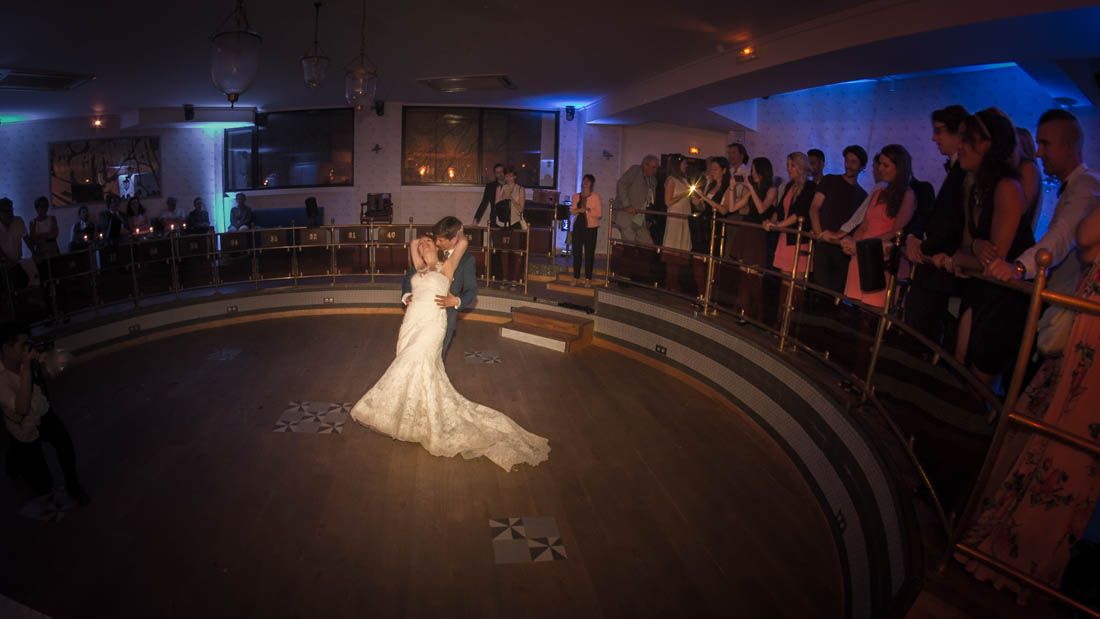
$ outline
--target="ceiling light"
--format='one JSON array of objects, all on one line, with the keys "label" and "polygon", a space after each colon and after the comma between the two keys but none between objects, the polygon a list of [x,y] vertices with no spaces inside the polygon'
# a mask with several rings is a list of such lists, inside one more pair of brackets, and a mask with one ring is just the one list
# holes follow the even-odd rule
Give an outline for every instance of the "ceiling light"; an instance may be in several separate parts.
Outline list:
[{"label": "ceiling light", "polygon": [[757,51],[755,47],[751,45],[744,45],[738,51],[738,62],[745,62],[757,59]]},{"label": "ceiling light", "polygon": [[416,81],[440,92],[451,94],[465,92],[471,90],[485,90],[516,89],[516,86],[508,76],[500,74],[490,75],[450,76],[441,77],[420,78]]},{"label": "ceiling light", "polygon": [[300,60],[305,81],[308,86],[315,89],[324,81],[326,72],[330,59],[324,54],[319,45],[319,13],[322,2],[315,2],[315,27],[313,45],[311,49],[307,50]]},{"label": "ceiling light", "polygon": [[213,82],[220,91],[224,93],[232,106],[252,84],[258,72],[260,47],[262,40],[261,35],[251,29],[247,19],[244,0],[237,0],[236,8],[223,22],[218,31],[211,37],[212,45],[211,73]]},{"label": "ceiling light", "polygon": [[377,68],[370,62],[365,53],[366,31],[366,0],[362,1],[361,27],[361,45],[359,55],[348,68],[345,74],[345,97],[348,103],[357,110],[361,110],[368,106],[372,106],[377,89]]}]

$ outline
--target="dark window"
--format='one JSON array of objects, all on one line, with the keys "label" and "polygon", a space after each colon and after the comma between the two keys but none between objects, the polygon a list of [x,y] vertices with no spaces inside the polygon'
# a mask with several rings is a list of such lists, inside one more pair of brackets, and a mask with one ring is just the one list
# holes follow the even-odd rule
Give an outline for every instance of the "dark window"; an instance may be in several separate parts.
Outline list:
[{"label": "dark window", "polygon": [[225,130],[225,186],[227,191],[322,186],[352,186],[353,179],[354,111],[350,109],[335,109],[286,112],[276,112],[257,115],[257,127]]},{"label": "dark window", "polygon": [[402,185],[429,185],[440,184],[471,185],[482,184],[493,178],[492,167],[497,163],[515,166],[518,184],[527,187],[555,188],[557,184],[558,112],[483,108],[405,107],[403,111]]}]

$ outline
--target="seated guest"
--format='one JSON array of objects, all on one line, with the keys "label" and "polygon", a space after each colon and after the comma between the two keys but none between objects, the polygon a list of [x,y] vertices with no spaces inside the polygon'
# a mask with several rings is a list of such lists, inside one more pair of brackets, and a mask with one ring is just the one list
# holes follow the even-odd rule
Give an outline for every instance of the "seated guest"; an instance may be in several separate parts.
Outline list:
[{"label": "seated guest", "polygon": [[193,201],[193,209],[188,214],[186,220],[186,229],[188,234],[206,234],[210,229],[209,213],[205,210],[203,201],[201,197],[196,197]]},{"label": "seated guest", "polygon": [[43,391],[41,382],[47,377],[43,355],[31,349],[27,340],[29,329],[13,320],[0,324],[0,408],[4,416],[5,428],[13,439],[8,448],[6,468],[11,475],[28,486],[32,497],[44,495],[51,491],[53,484],[43,449],[43,443],[49,443],[57,453],[68,494],[82,504],[89,500],[77,476],[73,443],[63,421],[53,410]]},{"label": "seated guest", "polygon": [[988,271],[990,275],[1003,281],[1022,278],[1033,279],[1037,271],[1035,256],[1039,248],[1046,248],[1054,255],[1047,287],[1057,292],[1068,294],[1072,292],[1080,275],[1080,265],[1071,257],[1075,244],[1074,236],[1078,224],[1100,204],[1100,174],[1088,168],[1083,159],[1084,135],[1080,124],[1074,115],[1065,110],[1053,109],[1043,114],[1039,120],[1038,133],[1039,152],[1045,171],[1061,180],[1059,195],[1049,227],[1041,239],[1021,254],[1013,264],[1000,258],[993,260],[992,250],[981,258],[990,260]]},{"label": "seated guest", "polygon": [[885,307],[886,289],[865,290],[860,277],[858,260],[850,258],[856,256],[856,242],[877,239],[883,243],[885,254],[892,250],[892,241],[896,234],[904,229],[916,210],[915,192],[910,188],[911,178],[911,157],[905,148],[895,143],[884,147],[878,158],[878,175],[886,185],[884,189],[876,189],[870,200],[870,205],[860,224],[851,235],[839,232],[825,232],[822,237],[827,240],[841,240],[842,251],[850,257],[845,292],[846,297],[873,307]]},{"label": "seated guest", "polygon": [[1021,176],[1021,182],[1025,195],[1025,201],[1028,207],[1028,218],[1034,230],[1039,214],[1039,206],[1041,199],[1041,192],[1042,174],[1036,161],[1037,157],[1035,142],[1029,130],[1022,127],[1017,127],[1017,166]]},{"label": "seated guest", "polygon": [[[990,484],[976,490],[982,493],[981,510],[963,537],[962,542],[1011,566],[1055,590],[1059,589],[1075,543],[1084,537],[1086,526],[1100,499],[1100,475],[1096,474],[1097,459],[1086,451],[1036,433],[1010,432],[991,471]],[[1100,364],[1094,362],[1100,345],[1100,317],[1079,312],[1069,328],[1066,341],[1073,342],[1062,357],[1045,361],[1027,388],[1022,391],[1014,409],[1021,414],[1096,444],[1096,428],[1100,426]],[[1065,259],[1078,261],[1085,274],[1075,286],[1075,297],[1100,302],[1100,209],[1093,209],[1077,226],[1075,238],[1077,250]],[[1029,592],[1013,580],[977,561],[956,553],[956,557],[978,580],[988,580],[998,589],[1006,587],[1017,593],[1017,602],[1026,603]],[[1044,137],[1039,128],[1041,150]]]},{"label": "seated guest", "polygon": [[88,248],[90,244],[94,242],[96,229],[94,224],[90,221],[90,211],[86,205],[81,205],[78,209],[78,219],[73,225],[71,229],[71,236],[69,247],[69,252],[81,251]]},{"label": "seated guest", "polygon": [[150,227],[146,214],[146,210],[139,196],[134,196],[128,200],[126,211],[126,217],[129,229],[133,235],[140,235],[150,231]]},{"label": "seated guest", "polygon": [[952,105],[934,111],[931,116],[932,138],[941,153],[948,158],[945,164],[947,175],[935,198],[924,229],[920,234],[909,233],[905,240],[906,256],[915,269],[905,301],[904,316],[907,324],[936,344],[942,343],[948,319],[948,304],[950,297],[958,295],[958,283],[953,274],[937,268],[926,261],[924,257],[943,253],[949,255],[957,251],[961,243],[964,220],[964,206],[965,186],[968,174],[959,164],[958,156],[962,140],[962,132],[969,114],[963,106]]},{"label": "seated guest", "polygon": [[29,240],[25,223],[21,217],[14,215],[14,206],[10,198],[0,198],[0,261],[21,267],[12,274],[22,273],[21,280],[24,275],[26,280],[15,282],[15,287],[21,288],[27,285],[36,286],[40,285],[38,270],[34,260],[30,258],[23,259],[23,245]]},{"label": "seated guest", "polygon": [[246,195],[243,193],[237,193],[235,197],[235,206],[232,207],[230,214],[230,224],[228,228],[230,232],[250,230],[254,228],[253,213],[252,209],[246,203]]},{"label": "seated guest", "polygon": [[572,224],[573,272],[573,286],[580,278],[582,258],[585,272],[584,287],[590,287],[594,265],[594,256],[602,211],[602,206],[599,194],[594,191],[595,177],[590,174],[584,174],[581,191],[573,196],[571,212],[575,217]]},{"label": "seated guest", "polygon": [[[763,223],[766,230],[795,227],[800,216],[804,221],[809,216],[811,203],[816,190],[816,185],[807,179],[809,172],[808,159],[804,153],[794,152],[787,156],[787,170],[791,180],[785,185],[776,208],[774,219]],[[797,235],[791,232],[781,235],[777,245],[772,266],[786,274],[790,274],[798,257],[798,274],[805,273],[806,258],[796,246]],[[804,243],[801,249],[808,249],[808,244]]]},{"label": "seated guest", "polygon": [[[748,210],[743,217],[744,223],[761,225],[772,217],[777,199],[777,189],[772,185],[773,167],[769,159],[757,156],[751,163],[750,174],[738,183],[743,189],[743,197],[733,203],[733,210],[737,212]],[[748,226],[734,226],[729,239],[730,257],[750,267],[765,268],[767,264],[767,239],[764,229]],[[739,308],[745,315],[759,320],[763,320],[763,283],[760,273],[741,270],[737,278],[736,296]]]},{"label": "seated guest", "polygon": [[181,228],[182,224],[185,220],[184,216],[177,208],[177,199],[174,197],[167,197],[165,204],[165,208],[161,212],[157,220],[161,232],[170,232]]},{"label": "seated guest", "polygon": [[305,203],[305,207],[306,227],[312,228],[321,226],[323,223],[320,216],[318,204],[316,198],[312,196],[306,198]]},{"label": "seated guest", "polygon": [[[953,271],[958,268],[980,272],[993,261],[983,257],[990,251],[995,258],[1014,263],[1034,242],[1030,225],[1026,218],[1026,203],[1015,164],[1016,134],[1012,122],[999,110],[990,107],[970,117],[965,123],[959,160],[963,169],[975,173],[975,182],[966,211],[961,249],[952,256],[938,254],[933,258],[937,266]],[[1028,310],[1028,296],[977,278],[969,278],[964,285],[956,357],[968,364],[979,378],[990,385],[1010,367],[1016,356]]]},{"label": "seated guest", "polygon": [[[807,153],[809,169],[807,180],[813,182],[817,185],[820,185],[824,177],[825,155],[823,151],[816,148],[811,148]],[[866,157],[864,157],[864,166],[866,163]]]},{"label": "seated guest", "polygon": [[130,230],[129,224],[120,211],[120,202],[118,197],[109,193],[106,197],[106,207],[99,215],[99,221],[97,226],[98,234],[105,245],[115,245],[124,236],[128,235]]},{"label": "seated guest", "polygon": [[[867,152],[859,145],[850,145],[843,150],[844,175],[827,175],[817,184],[809,214],[813,232],[818,235],[828,232],[837,232],[858,208],[868,194],[858,183],[858,177],[867,165]],[[818,243],[815,248],[814,264],[811,282],[838,293],[844,292],[847,279],[849,258],[838,246],[828,243]]]},{"label": "seated guest", "polygon": [[624,242],[649,245],[653,243],[653,239],[645,225],[645,210],[651,209],[656,200],[657,180],[656,176],[660,161],[655,155],[646,155],[640,165],[631,166],[618,180],[616,190],[616,200],[612,223],[619,231],[621,238]]},{"label": "seated guest", "polygon": [[40,196],[35,200],[34,205],[37,215],[31,222],[30,226],[29,243],[34,259],[41,260],[59,255],[60,251],[57,241],[59,232],[56,217],[48,214],[49,202],[45,196]]}]

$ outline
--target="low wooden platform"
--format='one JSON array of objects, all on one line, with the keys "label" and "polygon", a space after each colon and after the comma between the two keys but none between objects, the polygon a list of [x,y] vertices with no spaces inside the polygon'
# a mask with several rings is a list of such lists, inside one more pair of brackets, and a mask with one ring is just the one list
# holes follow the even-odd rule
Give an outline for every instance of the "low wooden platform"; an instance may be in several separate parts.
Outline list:
[{"label": "low wooden platform", "polygon": [[531,344],[564,353],[578,352],[592,343],[594,320],[565,313],[528,307],[514,307],[512,311],[512,320],[501,327],[501,337]]}]

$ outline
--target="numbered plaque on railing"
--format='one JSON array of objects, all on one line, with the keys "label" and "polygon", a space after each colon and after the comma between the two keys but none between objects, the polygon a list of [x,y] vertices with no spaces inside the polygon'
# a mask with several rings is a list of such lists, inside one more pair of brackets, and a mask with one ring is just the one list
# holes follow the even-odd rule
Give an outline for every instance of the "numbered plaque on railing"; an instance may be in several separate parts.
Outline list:
[{"label": "numbered plaque on railing", "polygon": [[526,251],[526,232],[519,230],[505,230],[495,229],[490,232],[493,250]]},{"label": "numbered plaque on railing", "polygon": [[407,228],[403,226],[379,226],[374,229],[374,241],[379,244],[384,245],[404,245],[406,241]]},{"label": "numbered plaque on railing", "polygon": [[103,247],[98,250],[99,262],[99,269],[104,270],[122,268],[128,267],[132,262],[132,255],[130,247],[126,245],[117,246]]},{"label": "numbered plaque on railing", "polygon": [[270,229],[258,231],[259,240],[260,247],[265,248],[274,248],[287,247],[291,243],[292,230],[284,229]]},{"label": "numbered plaque on railing", "polygon": [[367,243],[366,228],[354,226],[352,227],[341,227],[337,229],[338,235],[338,242],[342,245],[363,245]]},{"label": "numbered plaque on railing", "polygon": [[330,232],[329,228],[307,228],[295,230],[298,240],[298,244],[302,246],[323,246],[329,244]]},{"label": "numbered plaque on railing", "polygon": [[195,235],[180,237],[177,242],[179,255],[183,257],[204,256],[210,252],[210,235]]},{"label": "numbered plaque on railing", "polygon": [[253,236],[252,232],[234,232],[224,233],[220,235],[220,247],[222,251],[241,251],[251,249],[252,245]]},{"label": "numbered plaque on railing", "polygon": [[484,247],[485,235],[485,230],[481,228],[463,228],[469,244],[470,249]]},{"label": "numbered plaque on railing", "polygon": [[171,248],[171,241],[168,239],[157,239],[140,242],[136,246],[136,251],[138,260],[143,262],[162,261],[170,259],[172,255]]}]

